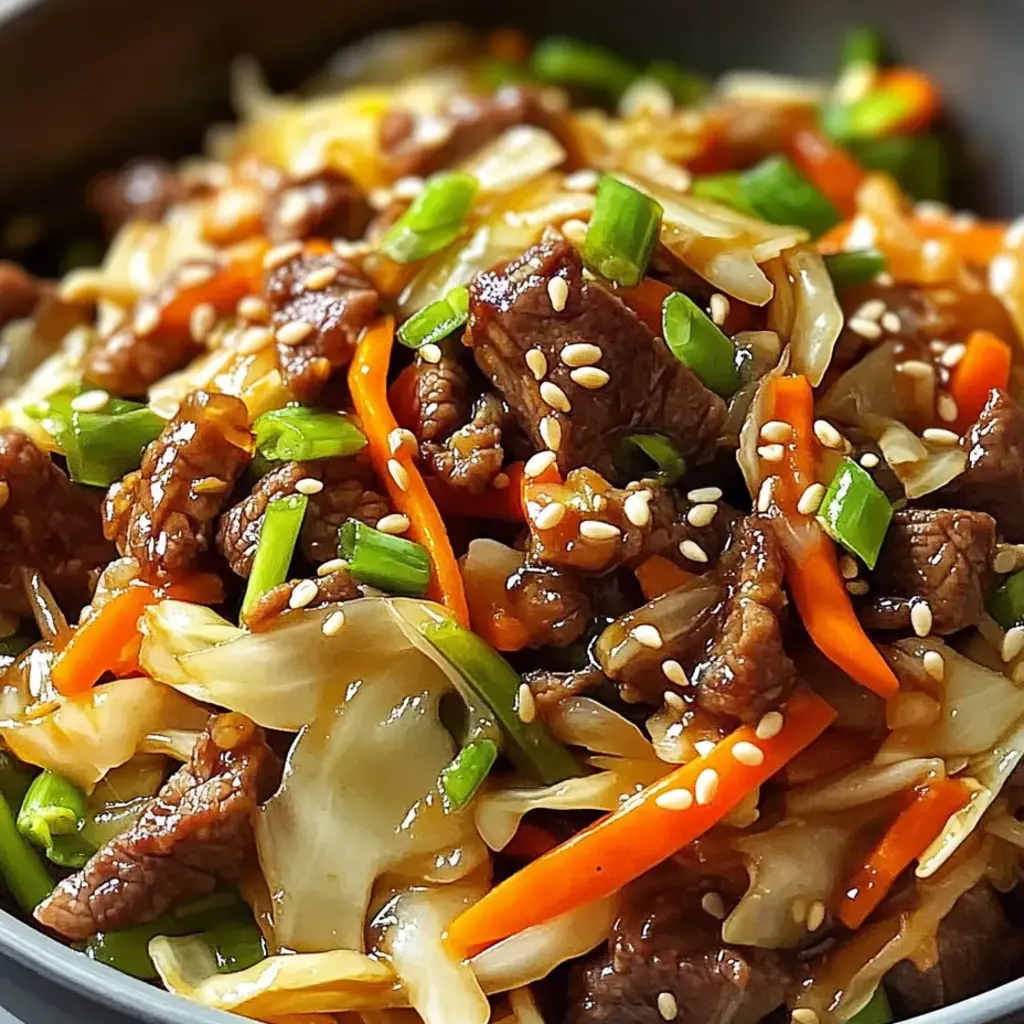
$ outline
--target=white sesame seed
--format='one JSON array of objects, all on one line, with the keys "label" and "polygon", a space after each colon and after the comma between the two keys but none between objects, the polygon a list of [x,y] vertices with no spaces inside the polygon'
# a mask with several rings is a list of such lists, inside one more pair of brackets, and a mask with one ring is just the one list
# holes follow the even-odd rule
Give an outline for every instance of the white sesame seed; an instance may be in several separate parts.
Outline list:
[{"label": "white sesame seed", "polygon": [[849,555],[843,554],[839,560],[839,567],[840,573],[844,580],[851,580],[856,578],[859,573],[859,569],[855,560]]},{"label": "white sesame seed", "polygon": [[297,226],[311,214],[312,206],[309,197],[304,190],[290,189],[283,194],[278,204],[276,214],[279,221],[284,227],[291,228]]},{"label": "white sesame seed", "polygon": [[78,412],[96,412],[105,407],[109,401],[110,397],[107,391],[100,389],[92,389],[81,393],[73,398],[70,403],[71,409]]},{"label": "white sesame seed", "polygon": [[894,277],[888,271],[883,271],[875,276],[874,281],[879,285],[883,287],[891,287],[894,285],[895,281]]},{"label": "white sesame seed", "polygon": [[190,315],[189,323],[190,333],[193,340],[200,344],[204,342],[216,324],[217,314],[215,307],[210,303],[201,303],[194,307]]},{"label": "white sesame seed", "polygon": [[158,306],[151,302],[142,302],[137,306],[132,323],[132,329],[137,336],[144,337],[150,334],[160,325],[160,311]]},{"label": "white sesame seed", "polygon": [[286,346],[291,347],[298,345],[308,337],[314,330],[314,326],[302,320],[288,321],[276,330],[275,335],[277,341]]},{"label": "white sesame seed", "polygon": [[492,487],[497,490],[503,490],[509,487],[511,483],[511,480],[507,473],[499,472],[494,477],[492,480]]},{"label": "white sesame seed", "polygon": [[646,623],[641,623],[634,627],[630,631],[630,636],[638,643],[642,646],[655,650],[660,649],[663,645],[663,640],[661,634],[655,625]]},{"label": "white sesame seed", "polygon": [[612,524],[597,520],[584,520],[580,523],[579,530],[580,535],[588,540],[599,541],[606,541],[618,539],[621,535],[620,529]]},{"label": "white sesame seed", "polygon": [[857,317],[853,317],[846,322],[849,329],[859,336],[869,340],[876,340],[882,337],[882,329],[879,324],[874,321]]},{"label": "white sesame seed", "polygon": [[782,714],[776,711],[770,711],[763,715],[759,721],[755,729],[755,734],[757,738],[764,741],[774,738],[779,735],[784,725],[784,719]]},{"label": "white sesame seed", "polygon": [[302,253],[302,244],[296,241],[284,243],[268,250],[263,259],[264,269],[275,269]]},{"label": "white sesame seed", "polygon": [[656,797],[655,804],[662,809],[676,811],[687,810],[693,805],[693,794],[688,790],[679,788],[668,790]]},{"label": "white sesame seed", "polygon": [[704,549],[697,543],[691,539],[686,539],[679,544],[679,552],[686,558],[692,561],[700,563],[708,563],[708,556]]},{"label": "white sesame seed", "polygon": [[867,594],[870,588],[868,582],[863,580],[851,580],[845,584],[847,591],[851,594],[857,596],[862,596]]},{"label": "white sesame seed", "polygon": [[715,750],[717,746],[716,742],[710,739],[706,739],[695,742],[694,746],[699,756],[705,757]]},{"label": "white sesame seed", "polygon": [[338,276],[338,268],[328,265],[317,268],[307,275],[302,284],[302,289],[310,291],[317,291],[322,290],[334,283]]},{"label": "white sesame seed", "polygon": [[650,491],[635,491],[628,495],[623,504],[623,510],[629,522],[639,528],[643,528],[651,523],[651,513],[649,503],[652,496]]},{"label": "white sesame seed", "polygon": [[255,295],[249,295],[242,298],[238,303],[236,308],[239,315],[244,318],[252,321],[263,322],[269,317],[269,308],[265,300]]},{"label": "white sesame seed", "polygon": [[547,283],[547,290],[552,307],[555,312],[562,312],[565,308],[569,293],[567,282],[560,275],[549,279]]},{"label": "white sesame seed", "polygon": [[177,284],[183,288],[198,288],[210,281],[216,275],[216,268],[209,264],[200,264],[196,263],[183,266],[176,275]]},{"label": "white sesame seed", "polygon": [[767,477],[761,484],[759,489],[757,503],[757,510],[761,512],[767,512],[771,506],[773,489],[775,477]]},{"label": "white sesame seed", "polygon": [[945,673],[945,663],[940,651],[929,650],[924,653],[922,660],[923,668],[929,676],[937,681],[941,681],[944,677]]},{"label": "white sesame seed", "polygon": [[911,605],[910,617],[915,634],[919,637],[925,637],[931,632],[933,623],[933,615],[927,600],[915,599]]},{"label": "white sesame seed", "polygon": [[588,230],[588,226],[586,222],[578,218],[570,218],[561,224],[561,230],[563,235],[572,245],[578,249],[582,249],[585,244]]},{"label": "white sesame seed", "polygon": [[773,420],[767,422],[761,427],[760,436],[764,441],[774,443],[785,443],[791,439],[793,431],[791,424],[787,422],[779,420]]},{"label": "white sesame seed", "polygon": [[837,450],[842,450],[845,446],[845,442],[841,433],[830,423],[827,420],[819,419],[814,422],[813,428],[815,435],[819,442],[825,447]]},{"label": "white sesame seed", "polygon": [[304,477],[295,482],[295,489],[300,493],[306,495],[314,495],[319,493],[324,490],[324,485],[322,481],[316,478]]},{"label": "white sesame seed", "polygon": [[860,465],[867,469],[872,469],[877,467],[880,462],[878,455],[873,452],[865,452],[860,459]]},{"label": "white sesame seed", "polygon": [[960,438],[956,433],[950,430],[942,428],[927,428],[922,433],[922,438],[934,444],[947,446],[958,445]]},{"label": "white sesame seed", "polygon": [[572,367],[578,367],[594,365],[601,359],[603,352],[599,346],[588,343],[575,343],[564,346],[559,353],[560,358],[565,365]]},{"label": "white sesame seed", "polygon": [[404,466],[399,462],[393,458],[388,460],[387,465],[388,472],[396,486],[403,492],[407,490],[409,482],[408,474]]},{"label": "white sesame seed", "polygon": [[946,348],[940,357],[939,361],[945,367],[952,369],[961,361],[966,352],[966,345],[962,343],[955,343]]},{"label": "white sesame seed", "polygon": [[273,339],[273,332],[266,326],[251,326],[241,332],[236,347],[236,352],[241,355],[253,354],[265,348]]},{"label": "white sesame seed", "polygon": [[709,307],[712,321],[717,325],[721,326],[725,323],[730,311],[730,303],[728,299],[725,295],[716,292],[711,295],[709,302]]},{"label": "white sesame seed", "polygon": [[798,510],[801,514],[810,515],[817,511],[826,493],[826,489],[824,485],[820,483],[815,483],[808,486],[801,495],[797,505]]},{"label": "white sesame seed", "polygon": [[798,925],[802,925],[806,922],[807,909],[805,901],[798,898],[793,900],[790,906],[790,914],[793,921]]},{"label": "white sesame seed", "polygon": [[395,428],[388,433],[388,445],[390,453],[394,455],[404,450],[409,453],[415,453],[418,449],[418,443],[415,436],[410,430],[403,428]]},{"label": "white sesame seed", "polygon": [[341,610],[336,610],[328,615],[322,623],[321,631],[326,636],[334,636],[338,634],[345,624],[345,613]]},{"label": "white sesame seed", "polygon": [[782,444],[769,444],[771,445],[759,446],[757,449],[758,456],[764,460],[770,462],[780,462],[784,459],[785,450]]},{"label": "white sesame seed", "polygon": [[539,431],[543,441],[549,450],[556,452],[559,450],[562,438],[562,428],[561,424],[557,418],[552,416],[546,416],[540,421]]},{"label": "white sesame seed", "polygon": [[229,483],[225,480],[214,475],[201,478],[194,481],[192,485],[193,492],[197,494],[220,494],[229,489]]},{"label": "white sesame seed", "polygon": [[694,489],[688,492],[687,496],[688,500],[697,503],[712,503],[721,500],[723,493],[721,489],[717,487],[712,486]]},{"label": "white sesame seed", "polygon": [[678,1014],[678,1006],[676,998],[671,992],[663,991],[658,994],[657,1001],[657,1005],[660,1016],[666,1021],[671,1021],[675,1020]]},{"label": "white sesame seed", "polygon": [[950,423],[954,422],[958,418],[959,412],[958,406],[952,395],[943,391],[938,394],[936,401],[938,414],[940,419],[945,422]]},{"label": "white sesame seed", "polygon": [[443,356],[441,348],[437,344],[429,343],[419,347],[417,354],[423,361],[433,365],[439,364]]},{"label": "white sesame seed", "polygon": [[791,1018],[792,1024],[819,1024],[819,1019],[817,1014],[812,1008],[798,1008],[792,1011]]},{"label": "white sesame seed", "polygon": [[334,572],[344,570],[348,568],[348,562],[341,558],[336,558],[326,561],[317,567],[317,575],[321,577],[327,576]]},{"label": "white sesame seed", "polygon": [[592,366],[573,369],[570,373],[571,379],[578,385],[590,390],[596,390],[605,386],[610,378],[609,374],[601,368]]},{"label": "white sesame seed", "polygon": [[399,513],[392,513],[382,517],[378,522],[376,528],[381,532],[392,535],[399,535],[405,533],[410,527],[410,520],[406,515]]},{"label": "white sesame seed", "polygon": [[711,916],[718,920],[724,920],[726,916],[726,912],[723,897],[718,892],[708,892],[703,895],[701,901],[702,909]]},{"label": "white sesame seed", "polygon": [[883,329],[891,334],[897,334],[902,330],[902,325],[899,315],[890,310],[883,314],[880,320],[881,325]]},{"label": "white sesame seed", "polygon": [[686,521],[696,528],[702,528],[708,526],[714,519],[718,511],[718,505],[710,503],[700,503],[691,507],[686,514]]},{"label": "white sesame seed", "polygon": [[546,374],[548,369],[548,362],[544,353],[541,349],[534,347],[527,351],[525,355],[525,360],[528,367],[536,380],[541,381]]},{"label": "white sesame seed", "polygon": [[676,711],[685,711],[687,705],[684,699],[678,694],[671,690],[666,690],[662,696],[666,705]]},{"label": "white sesame seed", "polygon": [[540,386],[540,395],[542,399],[546,404],[555,409],[564,413],[570,412],[571,408],[571,404],[568,398],[560,387],[552,382],[548,381],[543,381]]},{"label": "white sesame seed", "polygon": [[540,476],[555,464],[557,457],[554,452],[548,451],[536,453],[528,459],[524,467],[524,476],[531,479]]},{"label": "white sesame seed", "polygon": [[999,574],[1007,574],[1018,568],[1021,562],[1021,550],[1016,545],[1004,544],[998,544],[992,562],[993,570]]},{"label": "white sesame seed", "polygon": [[903,362],[897,365],[896,370],[920,380],[926,380],[934,375],[934,368],[931,363],[912,359]]},{"label": "white sesame seed", "polygon": [[303,579],[294,588],[289,596],[288,605],[290,609],[299,609],[307,606],[318,597],[319,591],[317,583],[310,579]]},{"label": "white sesame seed", "polygon": [[883,300],[876,298],[865,301],[854,313],[854,317],[869,320],[878,320],[886,311],[886,307]]},{"label": "white sesame seed", "polygon": [[696,781],[695,788],[696,803],[701,806],[705,806],[711,803],[717,794],[719,786],[719,775],[714,769],[708,768],[701,771]]},{"label": "white sesame seed", "polygon": [[1003,662],[1010,662],[1020,655],[1024,648],[1024,628],[1018,626],[1014,626],[1007,631],[1003,638],[1001,649],[1001,654]]},{"label": "white sesame seed", "polygon": [[764,752],[756,745],[747,741],[740,741],[733,745],[731,753],[734,759],[741,764],[751,767],[757,767],[764,763]]},{"label": "white sesame seed", "polygon": [[518,691],[517,714],[521,721],[528,724],[534,721],[536,717],[536,702],[533,694],[528,684],[524,682],[520,686]]},{"label": "white sesame seed", "polygon": [[806,927],[809,932],[814,932],[821,928],[825,920],[826,912],[826,908],[823,902],[817,900],[812,903],[808,909],[806,921]]},{"label": "white sesame seed", "polygon": [[582,169],[566,176],[563,183],[568,190],[573,191],[591,191],[597,188],[599,180],[599,176],[596,170],[589,169]]},{"label": "white sesame seed", "polygon": [[689,679],[685,671],[680,663],[673,659],[667,659],[661,663],[662,672],[669,681],[681,687],[685,687],[689,685]]},{"label": "white sesame seed", "polygon": [[556,527],[561,523],[565,516],[567,511],[566,506],[560,502],[551,502],[540,509],[533,518],[534,525],[540,530],[548,530]]}]

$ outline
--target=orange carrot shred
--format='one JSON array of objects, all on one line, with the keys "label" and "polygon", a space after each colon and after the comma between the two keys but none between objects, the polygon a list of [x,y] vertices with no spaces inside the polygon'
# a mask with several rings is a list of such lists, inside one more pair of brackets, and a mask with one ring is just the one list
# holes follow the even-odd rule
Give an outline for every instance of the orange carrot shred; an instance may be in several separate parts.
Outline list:
[{"label": "orange carrot shred", "polygon": [[988,330],[974,330],[968,338],[964,354],[952,371],[948,389],[957,406],[958,414],[953,426],[961,434],[967,431],[979,416],[993,389],[1004,389],[1008,386],[1012,361],[1012,351],[1009,345]]}]

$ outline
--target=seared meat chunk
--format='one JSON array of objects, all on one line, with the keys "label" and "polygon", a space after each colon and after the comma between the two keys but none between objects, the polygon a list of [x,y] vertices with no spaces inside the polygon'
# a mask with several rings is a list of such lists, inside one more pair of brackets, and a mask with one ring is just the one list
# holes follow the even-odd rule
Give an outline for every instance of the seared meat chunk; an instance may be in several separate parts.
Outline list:
[{"label": "seared meat chunk", "polygon": [[[504,267],[478,275],[471,287],[470,322],[465,337],[480,368],[499,390],[536,447],[557,450],[559,467],[564,474],[579,466],[588,466],[608,477],[614,473],[613,452],[624,433],[655,432],[666,435],[692,464],[711,459],[725,414],[725,404],[670,352],[663,340],[655,336],[625,304],[598,283],[584,280],[580,254],[562,238],[544,240]],[[556,279],[563,283],[568,295],[558,309],[553,307],[548,285]],[[530,358],[539,365],[542,355],[546,374],[538,382],[524,358],[532,349],[540,354]]]},{"label": "seared meat chunk", "polygon": [[0,328],[13,320],[23,318],[32,314],[43,294],[42,283],[15,263],[8,261],[0,261]]},{"label": "seared meat chunk", "polygon": [[421,453],[435,475],[454,487],[461,488],[472,494],[479,494],[489,487],[501,469],[504,461],[501,424],[505,414],[500,401],[495,395],[483,395],[477,400],[471,420],[454,431],[443,444],[428,441],[421,444]]},{"label": "seared meat chunk", "polygon": [[338,570],[315,580],[289,580],[274,587],[262,595],[242,617],[244,625],[255,633],[273,626],[274,619],[290,610],[292,595],[300,585],[307,586],[311,583],[317,587],[317,593],[308,603],[302,604],[302,608],[316,609],[326,605],[355,599],[361,596],[359,589],[346,570]]},{"label": "seared meat chunk", "polygon": [[994,581],[991,559],[995,543],[996,523],[985,513],[956,510],[904,509],[894,514],[871,581],[872,597],[860,615],[867,627],[886,629],[909,629],[911,624],[911,606],[914,599],[925,600],[931,608],[934,634],[946,635],[976,624],[984,613],[985,600]]},{"label": "seared meat chunk", "polygon": [[244,716],[232,713],[214,718],[194,749],[190,761],[169,779],[136,823],[97,852],[81,871],[65,879],[35,911],[37,921],[72,941],[82,941],[99,931],[116,930],[153,920],[181,902],[210,894],[219,884],[238,883],[244,868],[255,861],[254,818],[259,804],[270,796],[280,781],[281,764],[266,743],[262,730]]},{"label": "seared meat chunk", "polygon": [[507,579],[506,589],[508,600],[508,610],[524,627],[528,637],[527,646],[565,646],[578,640],[586,630],[592,614],[590,599],[575,574],[527,564]]},{"label": "seared meat chunk", "polygon": [[253,442],[248,426],[248,413],[242,400],[226,395],[196,391],[187,396],[175,416],[144,452],[141,467],[110,488],[104,506],[104,529],[108,538],[116,541],[120,554],[137,558],[148,579],[193,566],[209,548],[213,524],[237,478],[248,463]]},{"label": "seared meat chunk", "polygon": [[202,346],[196,342],[188,331],[177,327],[158,326],[152,331],[141,333],[132,325],[126,325],[105,336],[98,338],[86,354],[84,374],[89,381],[118,396],[143,399],[151,385],[168,374],[182,368],[203,351]]},{"label": "seared meat chunk", "polygon": [[372,212],[365,198],[349,180],[323,175],[307,181],[290,184],[271,196],[264,217],[268,237],[276,243],[318,236],[332,238],[356,239],[361,237],[370,220]]},{"label": "seared meat chunk", "polygon": [[171,165],[159,159],[150,158],[131,161],[119,170],[98,175],[90,182],[88,193],[89,204],[99,216],[107,233],[112,236],[128,221],[134,219],[155,222],[160,221],[171,205],[185,197],[187,190]]},{"label": "seared meat chunk", "polygon": [[276,334],[278,364],[286,385],[302,401],[313,401],[318,397],[331,375],[350,361],[360,333],[370,322],[379,308],[379,296],[370,283],[352,263],[331,252],[319,256],[305,251],[272,270],[267,279],[265,289]]},{"label": "seared meat chunk", "polygon": [[559,672],[540,669],[524,674],[523,679],[530,687],[536,702],[542,711],[574,696],[583,694],[600,687],[606,682],[606,678],[601,670],[594,665],[578,670]]},{"label": "seared meat chunk", "polygon": [[438,363],[430,363],[420,357],[399,377],[398,386],[407,391],[412,420],[406,424],[420,442],[443,442],[457,429],[468,422],[472,413],[469,375],[458,359],[450,354],[444,354]]},{"label": "seared meat chunk", "polygon": [[38,570],[68,616],[73,616],[90,598],[90,573],[109,562],[115,555],[114,547],[103,536],[99,505],[93,491],[73,485],[63,471],[20,430],[9,427],[0,429],[0,611],[23,615],[30,611],[20,573],[22,567]]}]

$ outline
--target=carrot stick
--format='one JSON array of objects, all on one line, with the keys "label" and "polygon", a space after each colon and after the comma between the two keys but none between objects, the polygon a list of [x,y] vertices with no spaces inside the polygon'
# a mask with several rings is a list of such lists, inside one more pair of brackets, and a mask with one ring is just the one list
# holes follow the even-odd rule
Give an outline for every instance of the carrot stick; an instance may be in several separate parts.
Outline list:
[{"label": "carrot stick", "polygon": [[366,331],[360,341],[349,369],[348,380],[354,407],[367,437],[369,453],[377,474],[386,486],[394,506],[409,517],[411,537],[426,547],[432,563],[431,596],[447,607],[462,625],[468,627],[470,620],[462,578],[444,522],[414,461],[414,454],[401,444],[393,453],[389,436],[399,425],[388,403],[387,378],[394,335],[394,317],[384,316]]},{"label": "carrot stick", "polygon": [[758,739],[754,729],[743,725],[719,743],[711,752],[680,767],[626,801],[619,810],[609,814],[506,879],[455,919],[447,930],[446,942],[454,953],[463,959],[509,936],[617,891],[713,827],[754,789],[764,783],[790,759],[822,733],[835,718],[835,711],[817,695],[806,692],[795,695],[785,707],[782,730],[770,740]]},{"label": "carrot stick", "polygon": [[1007,224],[996,221],[982,221],[962,223],[952,218],[932,217],[925,218],[915,217],[910,224],[916,236],[924,241],[932,240],[949,242],[958,256],[969,264],[986,265],[1003,249]]},{"label": "carrot stick", "polygon": [[848,217],[855,213],[857,193],[865,177],[865,171],[853,157],[819,130],[811,128],[798,128],[790,137],[788,146],[789,154],[794,162],[817,187],[835,206],[841,215]]},{"label": "carrot stick", "polygon": [[805,628],[822,653],[862,685],[885,698],[898,691],[898,683],[891,669],[864,632],[857,618],[839,571],[835,544],[819,527],[813,516],[801,513],[797,506],[801,495],[816,479],[813,394],[810,384],[804,376],[778,377],[771,382],[771,418],[791,424],[792,433],[772,496],[777,509],[808,538],[798,553],[786,550],[786,579]]},{"label": "carrot stick", "polygon": [[970,790],[958,780],[941,779],[916,789],[910,803],[900,814],[867,859],[844,888],[838,911],[839,919],[852,930],[858,928],[879,904],[899,874],[933,842],[945,826],[950,816],[965,806],[970,799]]},{"label": "carrot stick", "polygon": [[964,355],[952,371],[948,389],[957,406],[958,414],[954,427],[962,435],[976,421],[993,389],[1004,389],[1008,386],[1012,361],[1012,349],[992,332],[978,329],[972,332],[968,338]]},{"label": "carrot stick", "polygon": [[652,278],[646,278],[636,287],[619,287],[615,293],[625,304],[629,306],[653,333],[660,336],[662,332],[662,309],[665,298],[673,292],[671,286]]},{"label": "carrot stick", "polygon": [[663,556],[655,555],[649,557],[635,568],[634,572],[645,599],[649,601],[694,580],[694,575]]},{"label": "carrot stick", "polygon": [[434,477],[425,478],[428,488],[440,511],[446,515],[475,519],[488,519],[512,522],[521,522],[526,518],[521,496],[523,483],[523,462],[507,464],[503,471],[508,478],[508,484],[502,488],[491,486],[477,496]]}]

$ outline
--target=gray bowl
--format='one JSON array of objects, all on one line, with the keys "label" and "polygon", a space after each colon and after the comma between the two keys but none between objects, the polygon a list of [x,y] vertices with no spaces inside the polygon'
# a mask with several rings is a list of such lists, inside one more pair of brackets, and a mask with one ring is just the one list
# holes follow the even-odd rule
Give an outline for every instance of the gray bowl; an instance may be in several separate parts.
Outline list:
[{"label": "gray bowl", "polygon": [[[205,124],[226,114],[227,63],[237,53],[255,54],[277,85],[288,86],[342,44],[383,25],[445,19],[486,22],[488,6],[468,0],[351,0],[343,5],[325,0],[183,0],[151,4],[125,0],[0,0],[0,226],[8,214],[29,210],[57,219],[79,206],[82,185],[92,171],[139,152],[184,152],[197,146]],[[524,0],[499,13],[537,35],[552,32],[587,36],[638,57],[672,57],[711,72],[744,65],[826,76],[833,71],[838,40],[848,26],[868,22],[881,26],[900,58],[927,67],[945,89],[953,122],[967,141],[957,197],[983,214],[1024,214],[1024,138],[1020,104],[1024,91],[1024,0],[720,0],[700,3],[666,0]],[[204,1009],[87,960],[10,915],[0,912],[0,952],[40,976],[33,995],[41,1001],[56,982],[83,997],[77,1020],[99,1019],[97,1004],[155,1024],[226,1024],[239,1018]],[[1024,1019],[1024,978],[915,1020],[913,1024],[977,1024]],[[28,1024],[50,1024],[56,1017],[45,1012]]]}]

